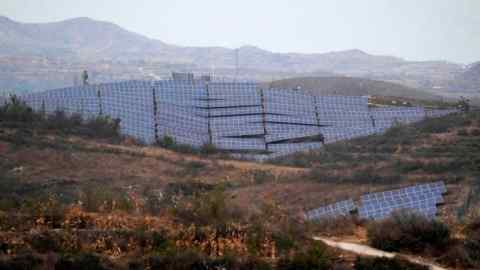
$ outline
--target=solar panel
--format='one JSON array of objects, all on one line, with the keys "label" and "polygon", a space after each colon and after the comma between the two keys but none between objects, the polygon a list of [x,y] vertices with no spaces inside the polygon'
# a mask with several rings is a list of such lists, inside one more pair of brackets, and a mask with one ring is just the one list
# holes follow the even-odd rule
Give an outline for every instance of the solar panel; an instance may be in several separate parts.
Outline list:
[{"label": "solar panel", "polygon": [[265,150],[265,143],[263,139],[255,138],[232,138],[218,137],[214,137],[212,141],[215,146],[219,149],[228,150]]},{"label": "solar panel", "polygon": [[311,131],[311,132],[299,130],[300,131],[294,130],[287,132],[281,132],[270,134],[266,134],[265,137],[266,142],[268,143],[281,141],[294,139],[299,138],[306,138],[310,137],[319,136],[321,133],[318,131]]},{"label": "solar panel", "polygon": [[319,220],[329,218],[334,218],[342,216],[346,216],[348,215],[357,208],[355,204],[352,199],[347,200],[338,202],[311,210],[306,213],[307,220]]},{"label": "solar panel", "polygon": [[437,211],[436,205],[443,202],[443,198],[442,194],[446,193],[446,188],[444,182],[435,182],[426,184],[412,186],[396,190],[382,192],[363,195],[361,198],[362,205],[359,209],[359,216],[363,218],[382,219],[386,217],[396,210],[405,209],[411,210],[430,218],[434,217]]}]

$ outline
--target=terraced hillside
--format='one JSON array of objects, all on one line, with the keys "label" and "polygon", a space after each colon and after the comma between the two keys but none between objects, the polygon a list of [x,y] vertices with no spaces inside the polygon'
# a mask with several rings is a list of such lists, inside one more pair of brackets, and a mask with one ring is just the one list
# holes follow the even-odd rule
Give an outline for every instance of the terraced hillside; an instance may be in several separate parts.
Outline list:
[{"label": "terraced hillside", "polygon": [[[450,115],[408,126],[401,125],[389,130],[383,135],[376,135],[328,145],[323,149],[279,159],[268,165],[231,159],[222,154],[186,154],[184,149],[167,150],[159,147],[137,145],[132,139],[123,139],[114,132],[99,133],[101,127],[115,130],[105,118],[87,122],[61,115],[44,119],[28,111],[16,112],[0,110],[1,127],[0,140],[1,181],[0,220],[0,265],[13,265],[19,261],[53,269],[66,269],[73,264],[90,264],[92,269],[162,269],[167,265],[176,270],[199,263],[210,267],[232,265],[231,269],[267,269],[273,265],[281,270],[309,260],[329,269],[335,265],[350,269],[366,262],[356,260],[356,256],[322,246],[308,240],[313,235],[327,235],[362,243],[371,241],[365,230],[377,223],[356,219],[336,220],[319,226],[303,221],[304,211],[347,198],[356,197],[369,192],[389,190],[414,184],[444,180],[448,191],[438,217],[450,227],[453,243],[458,243],[469,233],[463,229],[479,212],[479,188],[480,116],[477,112]],[[449,260],[446,253],[436,250],[434,254],[422,253],[426,258],[460,269],[474,267],[475,259],[462,264]]]}]

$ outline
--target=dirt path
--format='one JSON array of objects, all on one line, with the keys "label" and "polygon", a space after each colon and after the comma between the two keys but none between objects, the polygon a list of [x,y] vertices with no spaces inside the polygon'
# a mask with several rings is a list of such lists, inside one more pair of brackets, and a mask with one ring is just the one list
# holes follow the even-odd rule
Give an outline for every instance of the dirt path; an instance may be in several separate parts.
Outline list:
[{"label": "dirt path", "polygon": [[383,257],[392,258],[396,256],[402,257],[413,263],[428,266],[432,270],[447,270],[447,269],[434,264],[435,263],[427,262],[417,257],[396,253],[387,252],[380,250],[364,245],[353,243],[337,241],[330,240],[326,238],[318,237],[313,237],[314,240],[323,242],[329,246],[337,248],[346,251],[352,252],[356,254],[361,255],[376,257]]}]

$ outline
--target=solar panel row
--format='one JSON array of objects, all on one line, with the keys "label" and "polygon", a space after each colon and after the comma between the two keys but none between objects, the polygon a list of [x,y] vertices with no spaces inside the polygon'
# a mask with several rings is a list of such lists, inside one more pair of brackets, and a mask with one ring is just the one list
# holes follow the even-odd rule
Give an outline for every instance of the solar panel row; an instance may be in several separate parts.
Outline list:
[{"label": "solar panel row", "polygon": [[[456,110],[438,110],[426,111],[422,108],[412,107],[406,108],[392,107],[368,109],[368,97],[327,96],[315,97],[292,90],[261,90],[256,83],[223,82],[187,81],[164,80],[155,82],[143,81],[129,81],[63,88],[23,96],[24,100],[36,110],[43,110],[47,113],[63,110],[68,113],[78,113],[87,118],[102,114],[121,119],[120,129],[124,134],[134,136],[147,142],[153,142],[155,137],[155,125],[157,125],[157,137],[171,136],[184,143],[196,146],[206,144],[211,136],[219,148],[240,151],[267,148],[271,149],[273,157],[320,147],[321,143],[311,141],[310,136],[323,134],[326,143],[382,132],[398,122],[410,123],[422,120],[426,116],[439,116],[454,112]],[[263,159],[265,155],[258,155],[254,158]]]},{"label": "solar panel row", "polygon": [[427,184],[413,186],[396,190],[369,194],[365,195],[361,197],[362,207],[359,208],[359,216],[363,218],[380,219],[384,218],[391,214],[394,210],[408,209],[424,215],[427,217],[432,217],[437,213],[436,205],[443,202],[442,194],[446,192],[446,188],[444,182],[436,182]]},{"label": "solar panel row", "polygon": [[307,219],[312,220],[318,220],[326,218],[333,218],[341,216],[346,216],[350,215],[350,213],[356,209],[356,207],[352,199],[342,201],[312,210],[307,212],[306,215]]},{"label": "solar panel row", "polygon": [[332,218],[349,215],[355,210],[358,210],[358,214],[360,218],[378,220],[383,219],[389,216],[395,211],[404,209],[415,212],[428,218],[434,218],[438,212],[437,205],[443,202],[443,194],[447,192],[444,182],[440,181],[431,183],[416,185],[394,190],[368,194],[361,196],[361,207],[357,206],[352,199],[346,200],[308,211],[306,214],[307,219],[312,220],[317,220],[325,218]]}]

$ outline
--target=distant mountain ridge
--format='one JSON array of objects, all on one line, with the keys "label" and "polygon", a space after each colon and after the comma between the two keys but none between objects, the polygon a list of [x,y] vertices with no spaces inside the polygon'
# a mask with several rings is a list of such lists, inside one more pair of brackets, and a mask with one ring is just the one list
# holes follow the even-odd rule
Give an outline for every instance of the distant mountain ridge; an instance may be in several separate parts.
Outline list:
[{"label": "distant mountain ridge", "polygon": [[[253,46],[244,46],[237,49],[218,47],[185,47],[173,45],[126,30],[113,23],[93,20],[88,18],[78,18],[50,23],[20,23],[5,17],[0,17],[0,60],[2,65],[9,65],[9,58],[16,57],[24,58],[27,63],[31,58],[41,62],[43,58],[60,59],[69,63],[78,63],[76,67],[68,71],[68,76],[82,68],[91,69],[91,65],[102,66],[102,70],[94,71],[103,74],[105,80],[117,80],[126,77],[118,75],[119,71],[111,71],[119,60],[126,62],[129,66],[124,68],[133,74],[128,78],[144,78],[149,75],[155,78],[157,73],[167,73],[180,67],[187,70],[204,73],[220,70],[224,76],[233,76],[236,71],[236,53],[239,57],[239,70],[257,71],[259,75],[254,79],[267,80],[299,76],[305,77],[314,74],[324,74],[365,78],[398,83],[415,88],[445,88],[451,86],[453,81],[464,72],[462,65],[443,61],[426,61],[422,62],[408,61],[397,57],[372,55],[356,49],[336,52],[307,54],[303,53],[275,53]],[[8,85],[15,85],[19,80],[28,81],[27,86],[35,83],[36,77],[25,79],[16,73],[0,74],[0,80],[9,80]],[[65,71],[65,67],[48,66],[49,80],[68,81],[67,75],[54,75],[55,70]],[[148,67],[136,64],[139,61],[147,62]],[[49,81],[40,85],[56,85]],[[39,83],[46,79],[38,76]],[[19,65],[11,67],[15,69]],[[32,76],[36,76],[32,70]],[[148,73],[143,71],[149,69]]]}]

